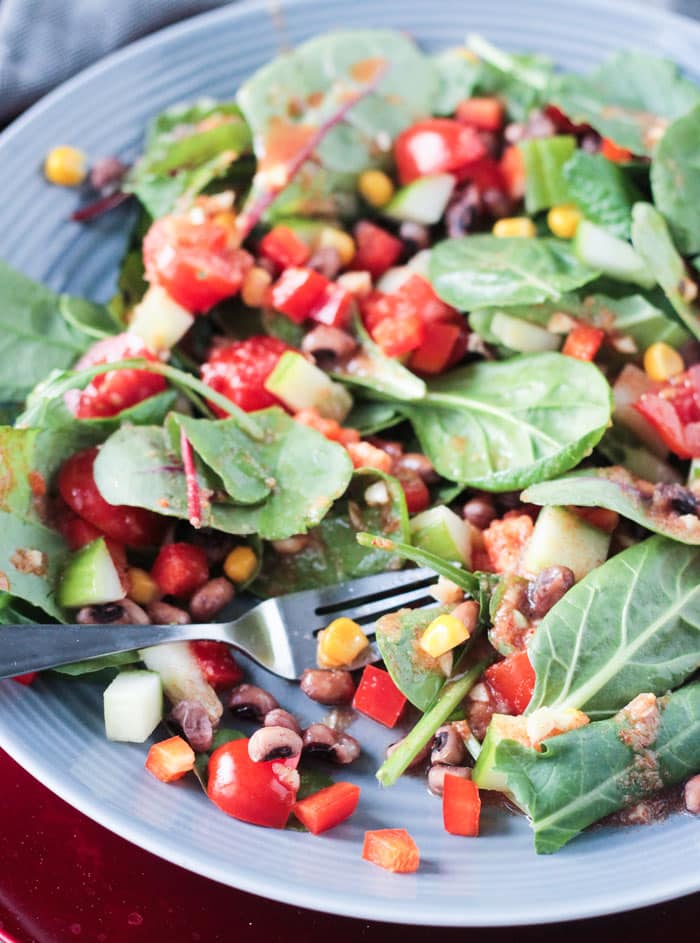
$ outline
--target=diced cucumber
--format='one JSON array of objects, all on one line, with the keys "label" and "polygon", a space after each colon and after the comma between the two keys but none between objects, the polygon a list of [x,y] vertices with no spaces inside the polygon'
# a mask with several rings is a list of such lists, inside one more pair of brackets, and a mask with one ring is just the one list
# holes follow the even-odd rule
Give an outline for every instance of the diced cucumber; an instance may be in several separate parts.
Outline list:
[{"label": "diced cucumber", "polygon": [[266,389],[275,395],[292,410],[296,411],[307,408],[315,408],[322,416],[341,422],[348,414],[352,406],[352,398],[344,386],[331,380],[325,373],[300,354],[293,351],[287,351],[282,356],[264,384]]},{"label": "diced cucumber", "polygon": [[697,489],[700,485],[700,459],[694,458],[691,462],[689,469],[687,483],[688,487]]},{"label": "diced cucumber", "polygon": [[147,348],[155,353],[167,351],[174,347],[189,329],[194,321],[193,315],[174,301],[160,285],[151,285],[140,303],[135,307],[129,326],[129,332],[142,338]]},{"label": "diced cucumber", "polygon": [[117,675],[104,692],[103,699],[105,729],[107,738],[114,741],[134,742],[139,743],[144,742],[152,733],[162,719],[163,699],[161,680],[158,674],[152,671],[138,670],[128,670]]},{"label": "diced cucumber", "polygon": [[508,783],[506,775],[495,770],[495,756],[498,745],[505,739],[512,739],[522,742],[521,738],[525,725],[522,718],[498,714],[493,714],[490,723],[475,765],[472,771],[472,779],[480,789],[484,789],[496,791],[509,795]]},{"label": "diced cucumber", "polygon": [[566,566],[572,570],[577,581],[606,560],[611,537],[609,533],[591,525],[574,513],[565,508],[552,505],[545,507],[540,511],[532,534],[523,554],[522,567],[526,574],[535,575],[553,565]]},{"label": "diced cucumber", "polygon": [[525,169],[525,205],[528,215],[532,215],[543,209],[568,202],[568,188],[563,173],[563,168],[576,149],[576,139],[570,135],[560,135],[546,138],[530,138],[517,145],[522,156]]},{"label": "diced cucumber", "polygon": [[633,364],[627,364],[622,369],[613,386],[614,408],[613,419],[618,423],[629,430],[656,455],[663,459],[668,455],[668,450],[655,429],[633,406],[644,393],[653,391],[654,385],[645,372]]},{"label": "diced cucumber", "polygon": [[394,266],[386,270],[379,279],[376,284],[376,289],[381,292],[392,294],[398,291],[403,284],[416,273],[406,264],[401,266]]},{"label": "diced cucumber", "polygon": [[613,235],[605,229],[583,219],[579,224],[573,242],[575,252],[581,261],[604,274],[624,282],[631,282],[647,289],[654,288],[656,281],[644,260],[629,243]]},{"label": "diced cucumber", "polygon": [[393,220],[412,222],[424,225],[432,225],[440,221],[455,188],[456,180],[451,174],[438,174],[422,177],[399,189],[388,204],[382,208],[382,213]]},{"label": "diced cucumber", "polygon": [[67,608],[76,608],[113,602],[124,598],[125,593],[118,572],[104,539],[100,538],[83,547],[72,556],[61,577],[57,593],[57,599],[60,606]]},{"label": "diced cucumber", "polygon": [[214,690],[204,678],[198,663],[187,642],[173,642],[142,649],[139,654],[146,667],[159,675],[166,695],[174,705],[183,700],[191,700],[199,702],[206,709],[212,723],[216,726],[223,712],[222,704]]},{"label": "diced cucumber", "polygon": [[471,531],[469,525],[445,505],[440,505],[420,513],[411,519],[410,524],[411,538],[414,545],[430,552],[448,561],[462,563],[468,570],[471,565]]},{"label": "diced cucumber", "polygon": [[491,324],[491,332],[501,344],[515,351],[525,353],[554,350],[558,350],[561,345],[561,338],[542,327],[522,319],[514,317],[502,312],[496,312],[493,316]]}]

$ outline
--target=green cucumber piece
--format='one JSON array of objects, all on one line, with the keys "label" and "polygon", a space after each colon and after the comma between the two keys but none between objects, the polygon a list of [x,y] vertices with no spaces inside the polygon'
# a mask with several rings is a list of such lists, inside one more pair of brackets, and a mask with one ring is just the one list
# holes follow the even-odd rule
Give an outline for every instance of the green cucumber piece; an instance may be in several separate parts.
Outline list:
[{"label": "green cucumber piece", "polygon": [[656,281],[645,261],[628,242],[613,235],[605,229],[583,219],[579,224],[573,242],[574,250],[580,260],[604,274],[621,281],[637,284],[646,289],[655,287]]},{"label": "green cucumber piece", "polygon": [[440,221],[452,195],[457,181],[451,174],[438,174],[419,178],[399,189],[388,204],[381,211],[385,216],[398,221],[405,221],[425,225],[432,225]]},{"label": "green cucumber piece", "polygon": [[168,293],[159,285],[152,285],[134,310],[128,328],[129,332],[142,338],[147,348],[155,353],[167,351],[174,347],[194,323],[194,316],[172,299]]},{"label": "green cucumber piece", "polygon": [[517,145],[522,156],[525,168],[525,205],[528,216],[545,209],[568,202],[568,187],[563,174],[563,167],[573,155],[576,148],[576,139],[569,134],[540,139],[534,138],[523,141]]},{"label": "green cucumber piece", "polygon": [[114,741],[142,743],[150,736],[162,719],[163,707],[163,698],[161,680],[157,673],[144,670],[129,670],[119,674],[104,691],[103,700],[105,731],[108,739]]},{"label": "green cucumber piece", "polygon": [[490,328],[491,332],[499,342],[512,350],[522,353],[528,353],[553,350],[558,350],[561,345],[561,338],[542,327],[522,319],[514,317],[502,312],[496,312],[493,316]]},{"label": "green cucumber piece", "polygon": [[522,568],[528,574],[536,575],[551,566],[557,565],[569,567],[578,581],[606,560],[611,538],[610,534],[589,524],[574,513],[562,507],[550,505],[540,511],[531,537],[523,553]]},{"label": "green cucumber piece", "polygon": [[410,522],[410,532],[413,545],[428,551],[447,561],[462,563],[468,570],[471,566],[471,531],[468,524],[445,505],[440,505],[415,515]]},{"label": "green cucumber piece", "polygon": [[72,556],[60,579],[57,594],[58,604],[65,608],[76,608],[113,602],[123,599],[125,594],[118,572],[104,539],[100,538],[83,547]]},{"label": "green cucumber piece", "polygon": [[267,390],[275,395],[292,410],[297,411],[308,408],[315,408],[324,417],[341,422],[348,414],[352,406],[352,398],[344,386],[331,380],[325,373],[300,354],[293,351],[288,351],[283,354],[264,385]]}]

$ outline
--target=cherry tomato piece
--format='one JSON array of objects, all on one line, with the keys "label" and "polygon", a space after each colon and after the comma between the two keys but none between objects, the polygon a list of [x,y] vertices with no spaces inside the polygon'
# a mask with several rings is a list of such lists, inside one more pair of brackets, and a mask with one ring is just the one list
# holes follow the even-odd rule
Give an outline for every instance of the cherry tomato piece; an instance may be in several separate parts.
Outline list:
[{"label": "cherry tomato piece", "polygon": [[[264,384],[284,352],[293,348],[276,338],[263,335],[257,335],[242,341],[236,341],[214,350],[201,369],[202,380],[210,387],[228,398],[242,409],[248,412],[281,404],[277,397],[265,389]],[[210,403],[210,408],[221,418],[226,418],[228,414],[216,404]]]},{"label": "cherry tomato piece", "polygon": [[363,220],[358,222],[354,228],[354,235],[356,246],[356,251],[352,261],[352,269],[359,271],[368,271],[373,278],[377,279],[386,271],[397,262],[403,250],[403,242],[372,222]]},{"label": "cherry tomato piece", "polygon": [[450,118],[431,118],[417,123],[401,133],[396,140],[394,146],[394,154],[401,183],[407,184],[422,176],[459,171],[466,164],[486,156],[487,150],[476,129]]},{"label": "cherry tomato piece", "polygon": [[260,254],[271,261],[281,269],[285,269],[294,266],[302,266],[308,261],[310,254],[309,246],[290,228],[283,225],[276,225],[263,238],[259,245]]},{"label": "cherry tomato piece", "polygon": [[205,551],[200,547],[185,542],[177,542],[164,545],[160,550],[152,567],[151,575],[164,594],[186,599],[209,579],[209,566]]},{"label": "cherry tomato piece", "polygon": [[190,642],[189,646],[195,657],[205,680],[216,690],[226,689],[233,686],[241,681],[244,675],[242,669],[234,659],[228,646],[224,643],[215,641],[200,640]]}]

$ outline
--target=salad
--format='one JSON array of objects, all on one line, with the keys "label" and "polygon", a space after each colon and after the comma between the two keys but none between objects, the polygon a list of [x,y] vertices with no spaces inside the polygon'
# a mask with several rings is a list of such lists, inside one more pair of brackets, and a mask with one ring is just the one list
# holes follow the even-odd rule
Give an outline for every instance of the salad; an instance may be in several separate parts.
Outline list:
[{"label": "salad", "polygon": [[[129,201],[137,218],[109,305],[54,293],[0,263],[4,425],[0,430],[0,615],[2,623],[160,624],[221,619],[238,593],[268,597],[416,564],[435,570],[434,605],[390,613],[368,627],[339,615],[318,636],[318,662],[303,673],[302,691],[332,713],[305,728],[267,691],[246,681],[245,670],[221,642],[174,643],[64,667],[66,675],[111,672],[104,694],[106,736],[144,743],[163,722],[169,735],[150,744],[145,766],[164,783],[193,772],[222,812],[256,825],[323,832],[350,818],[362,797],[353,782],[334,782],[307,760],[310,753],[351,769],[363,746],[348,731],[355,711],[403,732],[376,773],[384,788],[409,771],[424,773],[451,835],[477,836],[482,796],[498,793],[530,818],[537,852],[553,852],[600,819],[652,821],[676,806],[700,813],[700,230],[699,191],[700,90],[667,62],[634,52],[619,53],[588,76],[560,74],[541,55],[511,55],[474,36],[462,47],[427,56],[399,32],[363,29],[319,36],[261,68],[239,90],[235,101],[178,106],[152,120],[141,157],[130,166],[113,156],[88,165],[78,149],[59,145],[45,159],[49,182],[84,187],[74,218],[84,223]],[[414,871],[421,858],[403,829],[379,829],[366,833],[362,856],[393,871]],[[377,661],[367,631],[376,630]]]}]

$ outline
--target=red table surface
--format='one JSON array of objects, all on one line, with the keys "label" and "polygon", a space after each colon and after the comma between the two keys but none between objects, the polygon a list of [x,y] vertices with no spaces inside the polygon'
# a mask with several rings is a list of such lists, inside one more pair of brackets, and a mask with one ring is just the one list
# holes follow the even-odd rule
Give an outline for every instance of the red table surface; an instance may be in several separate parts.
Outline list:
[{"label": "red table surface", "polygon": [[[305,943],[376,943],[397,940],[406,943],[427,939],[435,930],[366,922],[317,913],[274,902],[228,888],[163,861],[104,829],[58,799],[0,750],[0,938],[18,943],[133,943],[198,943],[253,943],[285,943],[303,939]],[[465,931],[483,943],[517,943],[557,941],[590,943],[592,935],[622,943],[670,939],[697,939],[700,911],[700,894],[631,913],[580,922],[518,929],[479,930],[440,929],[440,940],[465,940]],[[654,862],[649,862],[650,883],[653,883]]]}]

